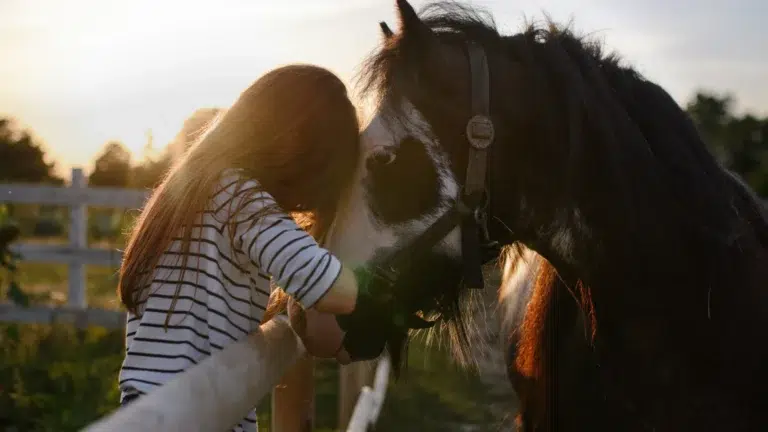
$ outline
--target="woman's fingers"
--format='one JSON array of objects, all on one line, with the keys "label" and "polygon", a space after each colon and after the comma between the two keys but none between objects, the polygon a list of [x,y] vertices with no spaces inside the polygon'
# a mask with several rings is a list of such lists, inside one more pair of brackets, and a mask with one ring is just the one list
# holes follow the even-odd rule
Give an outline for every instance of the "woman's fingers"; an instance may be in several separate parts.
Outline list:
[{"label": "woman's fingers", "polygon": [[287,306],[287,310],[290,324],[293,329],[302,340],[305,338],[306,332],[306,317],[305,310],[296,302],[292,298],[288,300]]}]

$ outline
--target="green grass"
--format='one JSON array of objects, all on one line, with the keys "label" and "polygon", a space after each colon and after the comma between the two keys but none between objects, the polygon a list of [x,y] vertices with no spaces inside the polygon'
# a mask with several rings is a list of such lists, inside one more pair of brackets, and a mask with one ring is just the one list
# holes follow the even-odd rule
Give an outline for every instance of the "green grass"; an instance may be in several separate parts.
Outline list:
[{"label": "green grass", "polygon": [[[66,304],[68,270],[65,264],[22,262],[18,266],[17,278],[23,290],[31,295],[37,304]],[[119,309],[119,304],[115,292],[117,284],[118,267],[86,266],[86,296],[89,306],[110,309]]]},{"label": "green grass", "polygon": [[434,432],[450,430],[460,430],[458,425],[480,425],[482,430],[490,430],[493,416],[488,404],[492,401],[487,394],[487,390],[480,382],[476,374],[455,364],[445,350],[427,346],[418,339],[411,344],[408,369],[399,381],[391,380],[376,431],[395,431]]}]

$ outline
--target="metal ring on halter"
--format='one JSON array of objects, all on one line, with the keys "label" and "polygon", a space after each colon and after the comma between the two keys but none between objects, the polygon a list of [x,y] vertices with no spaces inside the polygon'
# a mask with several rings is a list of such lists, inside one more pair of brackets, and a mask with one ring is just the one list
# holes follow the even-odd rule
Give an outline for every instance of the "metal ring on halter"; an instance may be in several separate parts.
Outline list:
[{"label": "metal ring on halter", "polygon": [[467,139],[474,149],[483,150],[488,148],[493,142],[495,135],[495,129],[492,121],[487,116],[480,114],[473,116],[467,123],[466,130]]},{"label": "metal ring on halter", "polygon": [[487,217],[485,210],[481,207],[476,207],[473,212],[473,216],[475,220],[475,222],[480,223],[482,223],[486,221],[486,215]]},{"label": "metal ring on halter", "polygon": [[486,211],[488,210],[490,203],[490,198],[489,193],[487,189],[485,189],[484,192],[481,197],[481,200],[480,204],[478,204],[477,208]]}]

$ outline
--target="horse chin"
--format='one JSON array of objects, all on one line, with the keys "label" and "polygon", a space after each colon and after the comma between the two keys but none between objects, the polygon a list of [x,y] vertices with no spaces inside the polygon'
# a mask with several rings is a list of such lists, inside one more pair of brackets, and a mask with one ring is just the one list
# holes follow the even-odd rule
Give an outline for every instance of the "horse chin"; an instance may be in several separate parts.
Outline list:
[{"label": "horse chin", "polygon": [[[463,318],[461,312],[461,301],[466,290],[461,283],[462,267],[460,257],[439,252],[435,252],[415,259],[413,264],[399,274],[396,287],[397,295],[410,313],[420,312],[423,317],[427,319],[437,318],[440,325],[460,329],[459,333],[463,332]],[[393,371],[396,377],[400,377],[400,371],[407,368],[407,351],[410,334],[416,331],[392,333],[386,342],[387,350],[392,361]]]}]

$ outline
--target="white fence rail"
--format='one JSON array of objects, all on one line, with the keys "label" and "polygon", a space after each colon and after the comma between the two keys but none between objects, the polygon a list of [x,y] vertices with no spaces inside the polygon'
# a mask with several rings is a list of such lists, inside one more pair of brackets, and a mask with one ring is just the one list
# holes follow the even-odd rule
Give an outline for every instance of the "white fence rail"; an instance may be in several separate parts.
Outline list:
[{"label": "white fence rail", "polygon": [[102,432],[123,431],[127,432],[154,431],[184,432],[197,431],[227,431],[241,421],[245,415],[265,397],[289,368],[293,366],[304,352],[304,347],[284,317],[278,317],[260,327],[261,331],[253,333],[243,340],[233,343],[177,376],[171,381],[134,401],[86,428],[84,432]]},{"label": "white fence rail", "polygon": [[125,313],[120,311],[92,308],[81,309],[66,306],[62,307],[51,307],[41,306],[21,307],[11,304],[0,304],[0,322],[12,322],[30,324],[38,323],[49,324],[65,323],[74,325],[79,328],[84,328],[90,325],[99,326],[112,329],[124,328],[126,317]]},{"label": "white fence rail", "polygon": [[69,244],[60,245],[49,245],[29,243],[20,243],[12,247],[13,251],[22,255],[22,261],[64,263],[68,265],[67,307],[57,308],[42,307],[18,308],[8,305],[0,305],[0,321],[51,323],[63,321],[83,325],[93,324],[115,329],[124,325],[125,316],[123,312],[88,308],[86,293],[86,265],[116,266],[121,262],[121,252],[115,249],[89,248],[87,244],[87,206],[95,206],[121,208],[140,208],[148,197],[148,192],[115,188],[87,188],[86,179],[81,169],[75,167],[72,171],[71,184],[67,187],[9,184],[0,184],[0,202],[68,206],[70,210]]}]

